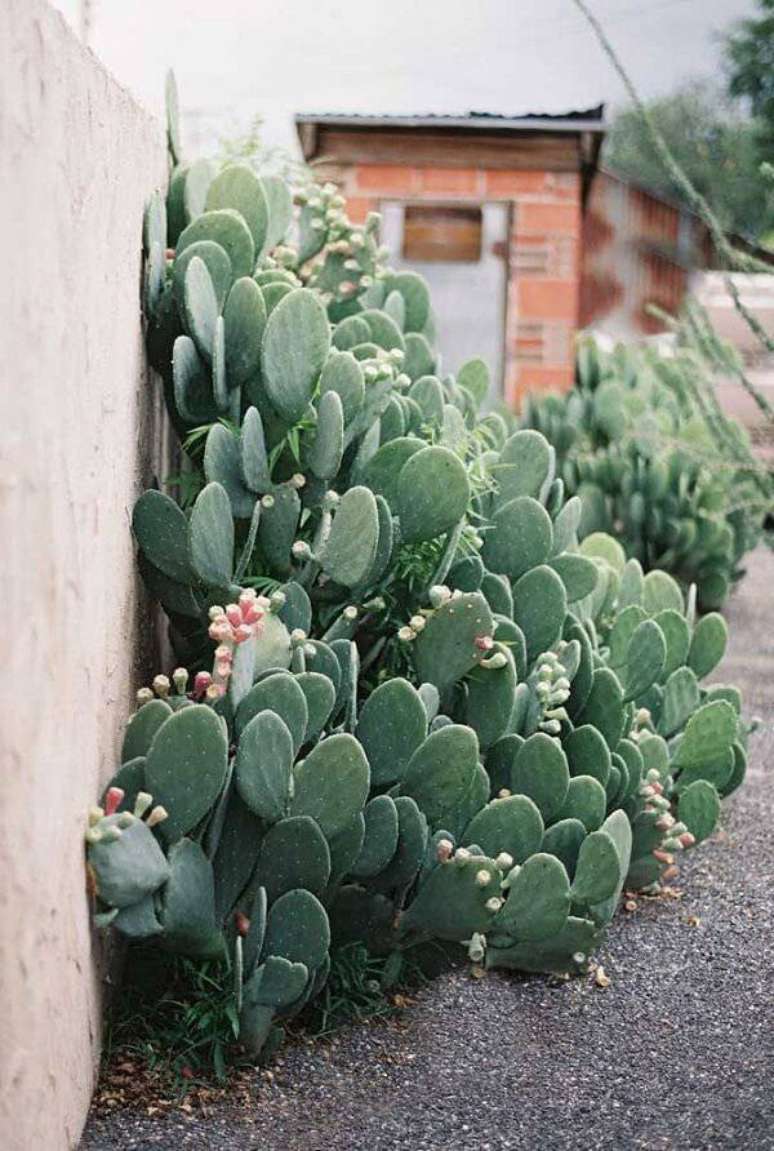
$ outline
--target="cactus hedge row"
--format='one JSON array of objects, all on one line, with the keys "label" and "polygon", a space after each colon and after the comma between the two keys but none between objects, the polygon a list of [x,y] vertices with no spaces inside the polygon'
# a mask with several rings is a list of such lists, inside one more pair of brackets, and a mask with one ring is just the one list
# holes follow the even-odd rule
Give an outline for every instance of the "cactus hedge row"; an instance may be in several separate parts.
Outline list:
[{"label": "cactus hedge row", "polygon": [[695,583],[701,611],[720,609],[734,583],[743,573],[743,557],[760,539],[766,518],[774,509],[774,481],[770,472],[754,459],[746,432],[739,423],[723,414],[714,395],[714,377],[718,370],[731,374],[737,353],[714,338],[698,306],[688,304],[684,321],[676,326],[678,341],[671,355],[621,345],[613,353],[603,353],[591,338],[580,343],[575,388],[569,394],[530,397],[521,424],[543,432],[557,452],[557,467],[568,495],[579,495],[583,505],[579,536],[599,530],[614,533],[630,556],[638,559],[646,570],[657,567],[671,572],[686,589]]},{"label": "cactus hedge row", "polygon": [[442,371],[426,283],[415,273],[390,271],[376,237],[377,219],[353,226],[334,187],[310,185],[299,194],[238,164],[215,170],[199,162],[174,167],[166,197],[153,196],[145,227],[145,308],[149,352],[163,382],[171,421],[191,446],[188,475],[199,494],[186,510],[159,489],[142,494],[132,516],[142,576],[165,611],[180,667],[139,692],[118,768],[89,819],[87,850],[98,924],[174,952],[230,963],[243,1043],[253,1053],[275,1049],[284,1024],[324,988],[335,948],[357,939],[378,955],[399,954],[433,939],[463,948],[481,966],[558,973],[583,972],[626,888],[653,891],[676,875],[678,854],[712,833],[721,801],[744,778],[746,733],[736,688],[702,683],[724,655],[727,628],[719,614],[696,616],[696,596],[662,571],[645,572],[611,536],[594,532],[579,542],[582,500],[567,497],[552,445],[536,430],[510,431],[502,416],[478,414],[489,385],[485,365],[473,360],[455,376]]}]

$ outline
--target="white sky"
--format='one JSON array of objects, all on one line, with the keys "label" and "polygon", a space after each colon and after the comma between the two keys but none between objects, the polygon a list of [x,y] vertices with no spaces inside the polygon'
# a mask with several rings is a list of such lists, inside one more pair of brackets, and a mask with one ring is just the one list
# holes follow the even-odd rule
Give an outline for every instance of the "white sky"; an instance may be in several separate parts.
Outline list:
[{"label": "white sky", "polygon": [[[191,152],[220,134],[235,135],[259,113],[264,117],[263,141],[270,146],[296,147],[292,119],[294,112],[493,112],[559,111],[622,100],[622,89],[584,20],[568,0],[219,0],[92,0],[92,47],[117,78],[151,109],[161,111],[165,69],[174,67],[180,90],[185,142]],[[646,95],[662,94],[689,79],[720,74],[718,35],[732,21],[755,12],[755,0],[593,0],[594,11],[602,20],[640,90]],[[52,0],[76,26],[84,0]]]}]

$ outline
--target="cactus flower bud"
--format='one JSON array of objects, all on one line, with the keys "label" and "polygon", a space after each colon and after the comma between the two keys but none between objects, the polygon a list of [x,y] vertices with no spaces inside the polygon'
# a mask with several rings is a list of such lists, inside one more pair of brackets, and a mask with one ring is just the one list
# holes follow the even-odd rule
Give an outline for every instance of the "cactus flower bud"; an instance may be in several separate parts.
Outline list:
[{"label": "cactus flower bud", "polygon": [[294,628],[290,634],[290,639],[293,646],[296,647],[302,646],[306,643],[307,637],[307,633],[301,628]]},{"label": "cactus flower bud", "polygon": [[168,813],[164,807],[160,805],[156,805],[152,810],[146,821],[146,825],[150,828],[164,821],[168,818]]},{"label": "cactus flower bud", "polygon": [[155,698],[152,690],[146,686],[138,690],[136,694],[136,701],[139,708],[151,701]]},{"label": "cactus flower bud", "polygon": [[479,635],[474,638],[474,645],[478,651],[485,652],[491,651],[494,645],[494,641],[492,637],[487,635]]},{"label": "cactus flower bud", "polygon": [[235,644],[240,645],[253,638],[253,627],[246,623],[242,623],[235,629],[234,636],[234,640]]},{"label": "cactus flower bud", "polygon": [[95,805],[89,808],[87,818],[88,826],[91,827],[95,826],[103,817],[105,813],[103,808]]},{"label": "cactus flower bud", "polygon": [[188,670],[179,666],[172,672],[172,679],[176,690],[179,695],[184,695],[187,689],[189,678]]},{"label": "cactus flower bud", "polygon": [[674,863],[674,858],[670,853],[659,849],[654,849],[652,853],[653,857],[659,862],[671,865]]},{"label": "cactus flower bud", "polygon": [[223,645],[219,645],[214,652],[214,658],[219,661],[230,663],[233,659],[233,653],[230,647]]},{"label": "cactus flower bud", "polygon": [[220,699],[224,694],[224,689],[223,685],[212,682],[207,688],[205,694],[205,698],[207,702],[213,703]]},{"label": "cactus flower bud", "polygon": [[488,911],[496,914],[502,906],[504,901],[500,898],[495,896],[486,901],[485,906]]},{"label": "cactus flower bud", "polygon": [[342,614],[343,618],[349,622],[354,622],[357,618],[359,613],[356,605],[348,605],[343,609]]},{"label": "cactus flower bud", "polygon": [[132,825],[136,818],[132,812],[128,811],[124,811],[118,815],[117,824],[121,829],[125,829]]},{"label": "cactus flower bud", "polygon": [[453,845],[449,839],[440,839],[436,846],[436,857],[439,862],[444,862],[450,858],[453,852]]},{"label": "cactus flower bud", "polygon": [[201,671],[196,674],[194,681],[193,696],[198,699],[203,696],[212,682],[212,677],[210,673],[206,671]]},{"label": "cactus flower bud", "polygon": [[124,790],[118,787],[110,787],[106,793],[104,802],[105,814],[109,816],[113,815],[123,800],[125,795]]},{"label": "cactus flower bud", "polygon": [[469,850],[463,847],[457,849],[455,854],[455,858],[459,860],[463,861],[467,860],[471,858],[471,854]]},{"label": "cactus flower bud", "polygon": [[246,937],[250,928],[250,920],[242,911],[236,911],[234,914],[234,921],[237,934],[241,937]]},{"label": "cactus flower bud", "polygon": [[424,616],[418,614],[411,617],[409,621],[409,626],[417,633],[421,632],[426,627],[426,620]]},{"label": "cactus flower bud", "polygon": [[431,605],[436,608],[441,606],[451,599],[451,592],[449,588],[444,585],[435,585],[429,589],[428,595]]},{"label": "cactus flower bud", "polygon": [[510,797],[512,793],[510,789],[506,788],[501,788],[498,793],[498,798],[506,798]]},{"label": "cactus flower bud", "polygon": [[224,680],[228,679],[232,673],[231,660],[218,660],[215,664],[215,670],[217,675]]},{"label": "cactus flower bud", "polygon": [[497,651],[490,658],[483,658],[480,662],[480,666],[489,670],[500,670],[507,666],[507,656],[501,651]]},{"label": "cactus flower bud", "polygon": [[585,953],[579,951],[572,954],[573,961],[576,965],[581,966],[585,962],[587,957]]},{"label": "cactus flower bud", "polygon": [[123,833],[121,828],[115,825],[104,828],[101,832],[101,837],[103,842],[114,842],[120,839]]},{"label": "cactus flower bud", "polygon": [[217,605],[213,605],[208,612],[208,617],[211,622],[225,615],[224,607]]},{"label": "cactus flower bud", "polygon": [[486,869],[481,869],[476,873],[475,880],[477,886],[484,887],[490,883],[491,877],[490,873]]},{"label": "cactus flower bud", "polygon": [[234,603],[226,605],[225,614],[232,627],[237,627],[242,621],[242,614],[238,604]]},{"label": "cactus flower bud", "polygon": [[676,878],[679,873],[679,867],[672,865],[665,870],[661,877],[662,881],[668,882],[673,879]]},{"label": "cactus flower bud", "polygon": [[507,872],[510,871],[513,866],[513,858],[508,852],[501,852],[496,858],[495,862],[499,870]]},{"label": "cactus flower bud", "polygon": [[157,675],[152,682],[153,691],[162,699],[169,695],[170,687],[170,681],[168,677],[164,675]]},{"label": "cactus flower bud", "polygon": [[272,593],[269,599],[269,610],[275,614],[281,610],[284,606],[286,601],[286,594],[278,589]]},{"label": "cactus flower bud", "polygon": [[142,818],[145,814],[152,804],[152,796],[146,792],[141,791],[137,793],[134,806],[134,815],[138,818]]},{"label": "cactus flower bud", "polygon": [[651,714],[648,708],[642,707],[635,713],[635,722],[640,726],[648,724],[651,719]]},{"label": "cactus flower bud", "polygon": [[682,833],[679,838],[683,848],[688,848],[694,846],[696,842],[695,836],[691,832],[687,831]]},{"label": "cactus flower bud", "polygon": [[402,642],[407,643],[411,642],[416,638],[416,634],[411,627],[403,626],[397,632],[398,639]]},{"label": "cactus flower bud", "polygon": [[468,945],[468,957],[474,963],[481,963],[484,959],[486,944],[486,937],[479,933],[474,933],[471,938]]}]

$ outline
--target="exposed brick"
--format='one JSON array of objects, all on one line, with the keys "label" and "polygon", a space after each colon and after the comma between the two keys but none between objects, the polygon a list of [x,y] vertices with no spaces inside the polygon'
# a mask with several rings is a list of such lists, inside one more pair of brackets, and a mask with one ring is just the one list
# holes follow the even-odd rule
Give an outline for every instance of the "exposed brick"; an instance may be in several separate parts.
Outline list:
[{"label": "exposed brick", "polygon": [[377,199],[359,196],[351,196],[347,198],[346,209],[350,219],[354,223],[363,223],[369,212],[378,211],[379,204]]},{"label": "exposed brick", "polygon": [[416,192],[418,187],[418,173],[415,169],[399,165],[368,165],[362,164],[357,166],[356,173],[356,185],[359,190],[401,194],[412,194]]},{"label": "exposed brick", "polygon": [[505,171],[487,170],[485,174],[485,181],[486,193],[488,197],[513,199],[526,194],[537,194],[545,192],[550,186],[551,180],[551,174],[544,171]]},{"label": "exposed brick", "polygon": [[517,313],[520,319],[543,319],[564,320],[574,324],[577,320],[578,304],[578,283],[574,280],[536,279],[527,279],[516,283]]},{"label": "exposed brick", "polygon": [[472,196],[480,196],[482,192],[482,180],[480,171],[467,168],[426,168],[419,171],[421,187],[424,192],[438,194]]},{"label": "exposed brick", "polygon": [[561,202],[525,202],[518,205],[516,216],[516,224],[519,233],[543,233],[571,235],[579,235],[581,222],[578,205]]}]

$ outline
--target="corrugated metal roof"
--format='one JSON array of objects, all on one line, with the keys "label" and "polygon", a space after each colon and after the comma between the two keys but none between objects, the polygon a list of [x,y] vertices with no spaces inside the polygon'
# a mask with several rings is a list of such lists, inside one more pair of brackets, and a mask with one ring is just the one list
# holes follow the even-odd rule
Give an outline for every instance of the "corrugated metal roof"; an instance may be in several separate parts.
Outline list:
[{"label": "corrugated metal roof", "polygon": [[298,114],[294,117],[296,125],[328,125],[340,127],[432,128],[505,131],[584,131],[601,132],[605,130],[604,103],[585,110],[574,110],[563,113],[531,113],[516,115],[476,111],[459,114],[414,114],[410,115],[319,113]]}]

